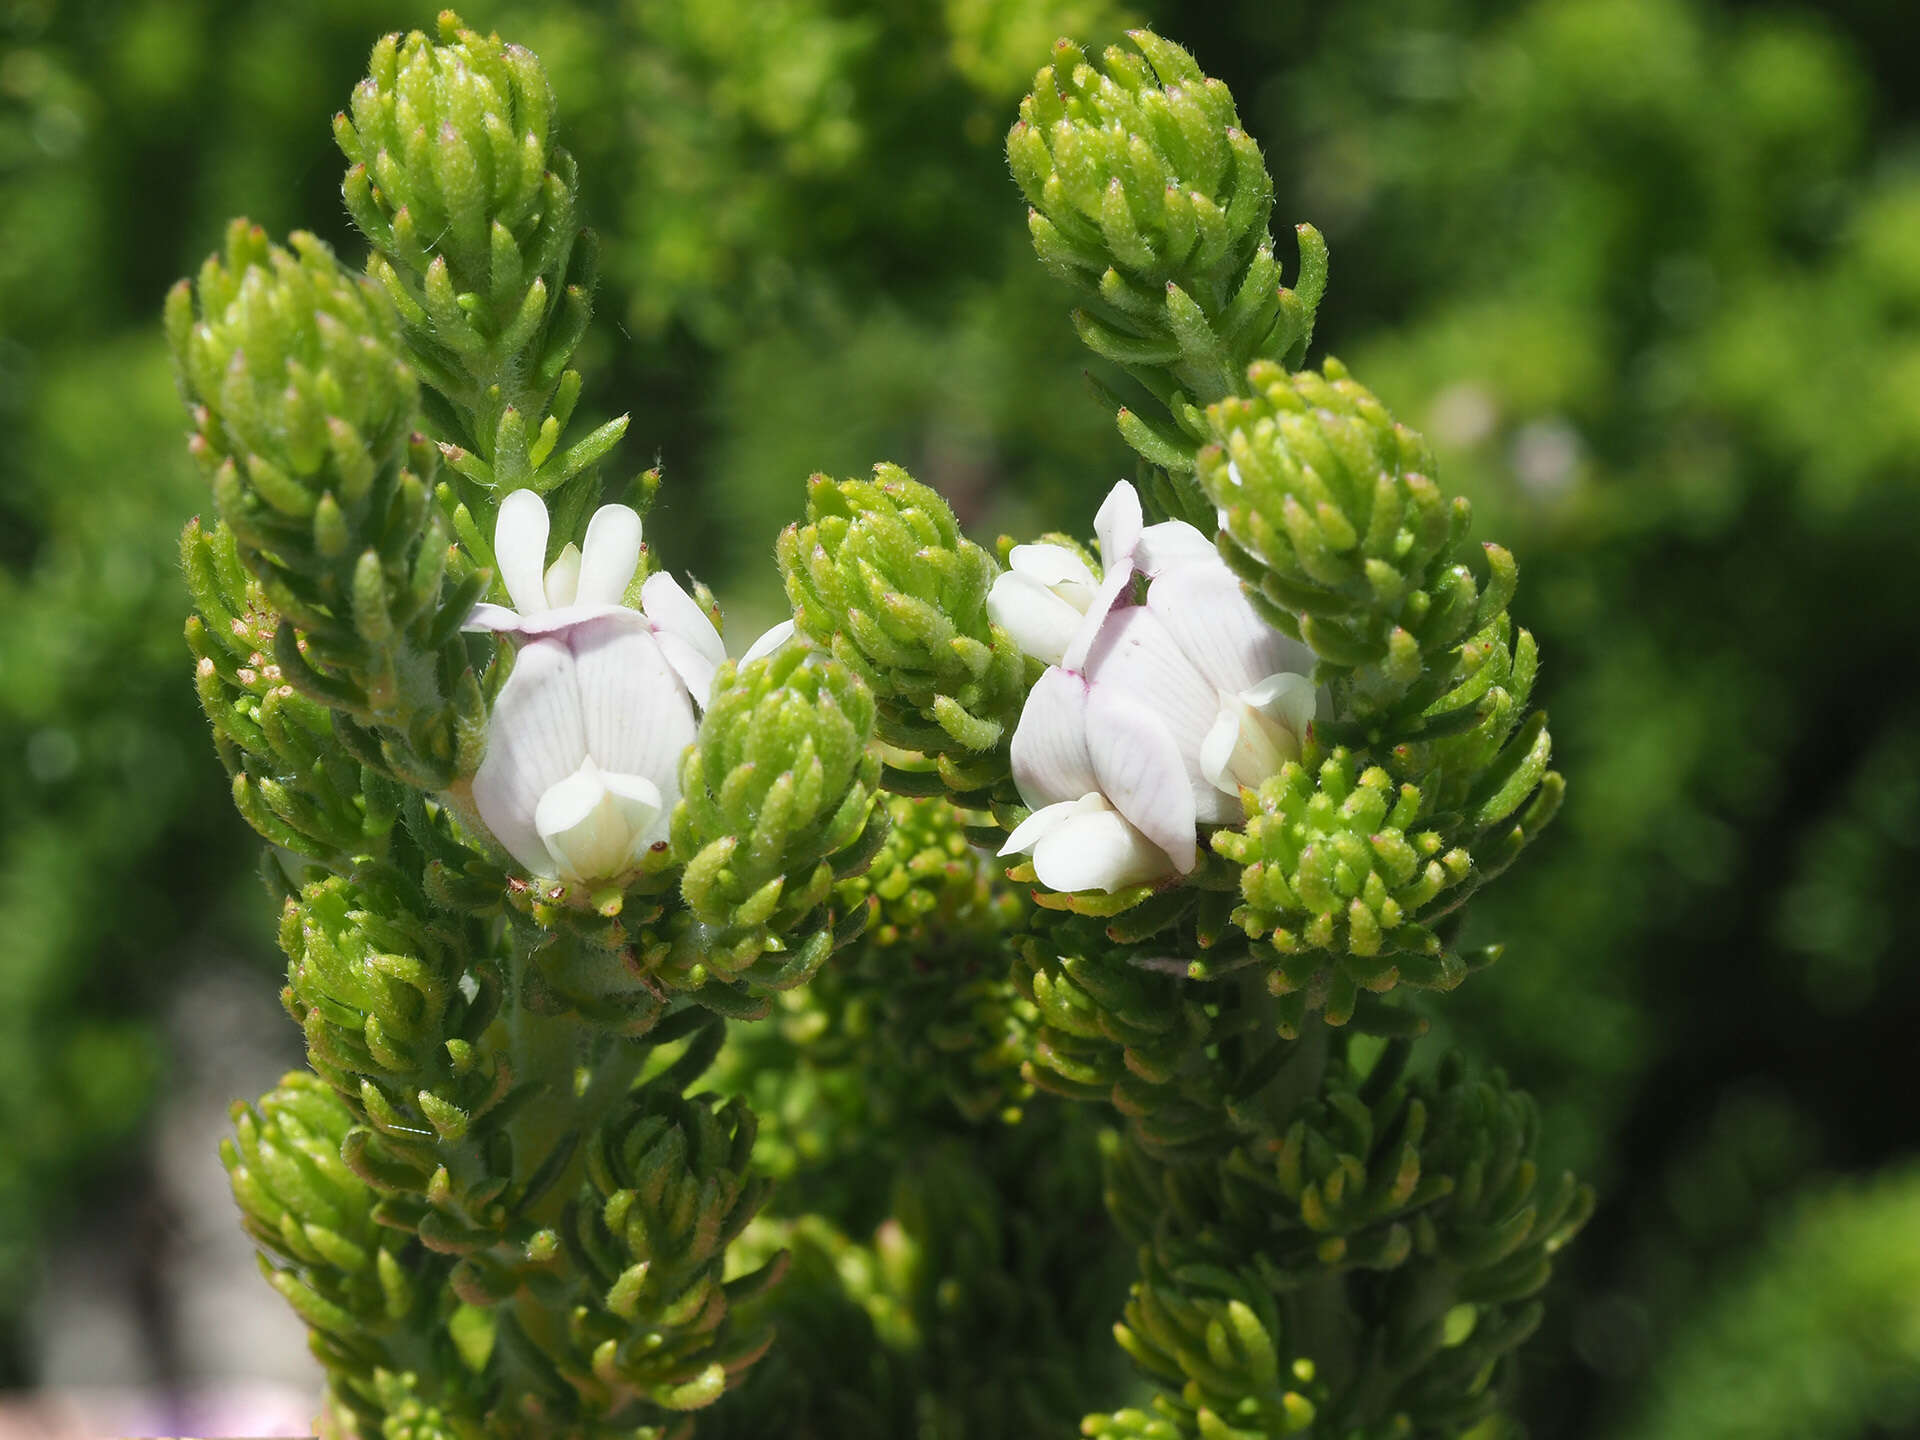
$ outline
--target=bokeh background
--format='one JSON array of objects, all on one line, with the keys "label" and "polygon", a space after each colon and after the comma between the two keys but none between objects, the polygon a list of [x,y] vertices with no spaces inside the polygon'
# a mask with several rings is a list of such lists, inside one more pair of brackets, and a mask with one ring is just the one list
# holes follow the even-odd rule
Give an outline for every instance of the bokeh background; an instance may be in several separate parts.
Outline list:
[{"label": "bokeh background", "polygon": [[[1561,821],[1473,917],[1508,955],[1439,1008],[1451,1038],[1501,1063],[1542,1101],[1548,1159],[1593,1178],[1601,1209],[1556,1278],[1549,1324],[1528,1352],[1523,1414],[1540,1437],[1920,1437],[1920,919],[1920,149],[1912,0],[1749,6],[1722,0],[1220,0],[1186,7],[1149,0],[532,0],[464,9],[545,57],[605,248],[600,317],[582,360],[599,413],[633,412],[628,464],[664,463],[668,484],[650,530],[658,552],[712,584],[750,627],[777,605],[770,546],[812,470],[849,475],[891,458],[946,492],[979,536],[1075,523],[1132,461],[1085,385],[1063,298],[1033,260],[999,141],[1056,34],[1101,44],[1148,20],[1230,83],[1277,179],[1276,228],[1311,219],[1331,241],[1334,277],[1317,338],[1436,443],[1443,475],[1524,566],[1517,616],[1537,632],[1570,801]],[[279,1373],[298,1332],[251,1273],[211,1147],[226,1103],[298,1060],[249,836],[232,812],[190,687],[174,538],[202,502],[157,325],[161,295],[244,212],[276,233],[307,226],[354,256],[328,126],[378,32],[432,20],[390,0],[0,0],[0,1389],[92,1381],[180,1385]]]}]

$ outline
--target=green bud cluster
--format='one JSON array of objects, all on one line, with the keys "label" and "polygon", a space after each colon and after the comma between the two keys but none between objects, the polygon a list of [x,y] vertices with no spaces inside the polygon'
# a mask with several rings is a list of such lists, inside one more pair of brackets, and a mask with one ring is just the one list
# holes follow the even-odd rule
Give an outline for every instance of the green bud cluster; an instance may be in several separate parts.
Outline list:
[{"label": "green bud cluster", "polygon": [[1382,992],[1404,983],[1427,989],[1449,990],[1467,974],[1467,961],[1446,949],[1426,920],[1458,903],[1454,892],[1470,878],[1473,859],[1464,848],[1449,846],[1439,831],[1422,825],[1421,791],[1410,783],[1397,785],[1379,765],[1362,768],[1352,754],[1338,747],[1315,767],[1290,760],[1256,792],[1244,830],[1217,832],[1216,850],[1241,865],[1241,903],[1233,919],[1253,939],[1266,938],[1274,952],[1266,978],[1274,995],[1299,998],[1300,1008],[1322,1010],[1328,1023],[1343,1024],[1352,1016],[1360,990]]},{"label": "green bud cluster", "polygon": [[1511,1353],[1536,1330],[1543,1310],[1537,1296],[1550,1277],[1552,1256],[1584,1225],[1593,1208],[1593,1192],[1567,1173],[1545,1183],[1533,1158],[1538,1132],[1537,1111],[1528,1096],[1509,1089],[1499,1072],[1474,1081],[1457,1056],[1449,1056],[1434,1077],[1419,1086],[1431,1120],[1422,1150],[1424,1166],[1452,1181],[1444,1198],[1412,1218],[1413,1254],[1379,1296],[1377,1323],[1382,1342],[1365,1375],[1347,1390],[1345,1412],[1381,1436],[1415,1434],[1415,1425],[1439,1433],[1462,1433],[1495,1412],[1511,1371]]},{"label": "green bud cluster", "polygon": [[866,903],[841,904],[835,883],[865,865],[885,838],[887,813],[878,800],[879,757],[868,747],[876,719],[873,695],[854,671],[828,654],[792,642],[744,667],[722,667],[696,741],[682,762],[682,798],[674,817],[674,847],[687,858],[681,891],[698,926],[698,959],[686,982],[743,981],[753,990],[788,989],[807,980],[835,948],[858,934],[872,911]]},{"label": "green bud cluster", "polygon": [[365,1182],[341,1160],[340,1146],[354,1122],[351,1112],[329,1087],[309,1072],[292,1072],[254,1106],[236,1101],[231,1111],[235,1135],[221,1142],[221,1156],[247,1232],[263,1249],[286,1262],[278,1268],[261,1256],[266,1277],[304,1320],[335,1343],[348,1341],[363,1327],[381,1328],[413,1316],[423,1294],[408,1266],[397,1258],[409,1237],[374,1222]]},{"label": "green bud cluster", "polygon": [[773,1341],[770,1327],[738,1324],[733,1313],[774,1283],[786,1267],[784,1252],[730,1281],[723,1276],[727,1248],[767,1199],[767,1182],[749,1174],[756,1121],[741,1102],[681,1094],[687,1066],[677,1066],[632,1094],[588,1143],[585,1183],[569,1211],[562,1237],[591,1298],[573,1308],[567,1320],[568,1357],[557,1362],[590,1416],[604,1422],[632,1421],[636,1404],[680,1412],[706,1407],[739,1381]]},{"label": "green bud cluster", "polygon": [[[1302,267],[1297,290],[1282,286],[1269,226],[1274,190],[1256,142],[1241,129],[1232,96],[1221,81],[1205,76],[1186,50],[1146,30],[1128,36],[1139,53],[1111,46],[1097,70],[1071,41],[1057,43],[1054,64],[1040,71],[1006,143],[1013,174],[1030,205],[1029,226],[1037,254],[1051,272],[1078,290],[1082,306],[1072,317],[1083,343],[1139,381],[1151,398],[1139,409],[1115,402],[1122,436],[1151,464],[1179,476],[1194,470],[1194,453],[1208,438],[1204,409],[1239,390],[1248,363],[1263,357],[1297,367],[1305,352],[1326,278],[1327,247],[1312,226],[1298,227]],[[1182,501],[1175,514],[1205,525],[1204,509],[1189,483],[1160,496]]]},{"label": "green bud cluster", "polygon": [[930,1081],[968,1121],[1015,1114],[1032,1090],[1020,1073],[1037,1016],[1006,976],[1005,940],[1021,918],[1018,898],[997,884],[1001,866],[968,842],[965,815],[944,798],[893,796],[886,802],[890,823],[885,842],[865,873],[841,881],[836,892],[843,909],[872,904],[875,914],[864,933],[792,996],[783,1024],[816,1065],[855,1063],[870,1066],[877,1046],[902,1084]]},{"label": "green bud cluster", "polygon": [[[493,964],[465,965],[463,936],[415,915],[398,888],[335,877],[310,884],[286,904],[279,937],[290,962],[283,1001],[306,1035],[309,1064],[346,1102],[356,1123],[342,1139],[342,1154],[354,1172],[382,1194],[378,1214],[384,1222],[417,1232],[429,1247],[442,1254],[473,1256],[491,1246],[510,1219],[511,1146],[501,1127],[514,1077],[488,1045],[487,1034],[501,1003],[501,983]],[[469,1266],[455,1272],[455,1283],[469,1289]]]},{"label": "green bud cluster", "polygon": [[1199,483],[1220,514],[1224,554],[1246,582],[1249,595],[1273,625],[1311,645],[1334,692],[1336,718],[1400,740],[1462,722],[1461,707],[1432,708],[1470,677],[1460,647],[1496,623],[1514,592],[1518,570],[1504,548],[1483,546],[1486,580],[1476,579],[1467,540],[1471,512],[1463,498],[1448,499],[1431,477],[1433,457],[1423,437],[1394,420],[1377,399],[1330,359],[1322,372],[1291,373],[1270,362],[1248,369],[1248,396],[1225,399],[1207,413],[1214,441],[1199,457]]},{"label": "green bud cluster", "polygon": [[285,683],[340,714],[340,741],[365,762],[426,788],[440,789],[477,766],[486,710],[457,632],[485,585],[485,576],[464,562],[450,579],[451,533],[428,493],[435,457],[412,436],[418,387],[400,356],[391,309],[310,236],[295,234],[291,251],[271,246],[258,228],[238,220],[229,230],[224,257],[210,257],[193,286],[182,280],[166,300],[166,327],[195,431],[190,447],[209,475],[219,515],[279,621],[271,653]]},{"label": "green bud cluster", "polygon": [[946,501],[896,466],[882,464],[871,481],[835,481],[817,474],[809,484],[806,522],[783,532],[776,550],[798,627],[809,639],[863,678],[878,702],[877,736],[887,744],[927,756],[936,763],[937,777],[897,771],[888,778],[899,789],[932,781],[965,803],[984,803],[1007,786],[1007,748],[1027,687],[1027,660],[987,615],[986,600],[999,567],[985,550],[963,536]]},{"label": "green bud cluster", "polygon": [[421,32],[386,36],[374,48],[367,75],[334,125],[337,142],[350,163],[342,190],[352,218],[374,248],[368,272],[395,307],[410,357],[428,388],[427,417],[460,480],[458,498],[476,518],[475,533],[489,529],[496,497],[525,486],[549,493],[610,452],[627,428],[625,416],[608,422],[568,448],[559,445],[581,391],[581,377],[567,366],[589,323],[595,272],[595,242],[579,228],[577,166],[552,137],[554,101],[544,67],[528,50],[464,28],[449,10],[440,16],[438,45]]},{"label": "green bud cluster", "polygon": [[1217,1096],[1208,1090],[1205,1073],[1192,1065],[1212,1038],[1214,1021],[1204,992],[1163,968],[1135,966],[1126,955],[1094,945],[1062,947],[1057,932],[1022,935],[1015,945],[1014,983],[1039,1016],[1031,1055],[1022,1072],[1034,1086],[1070,1099],[1110,1103],[1131,1122],[1131,1132],[1159,1154],[1201,1153],[1218,1143],[1224,1127]]},{"label": "green bud cluster", "polygon": [[374,1194],[341,1158],[341,1146],[355,1120],[339,1096],[312,1074],[295,1071],[252,1107],[236,1101],[232,1113],[235,1135],[221,1142],[221,1155],[247,1233],[261,1246],[260,1265],[267,1279],[310,1328],[310,1344],[329,1372],[328,1408],[376,1428],[389,1408],[375,1394],[398,1354],[424,1354],[436,1347],[454,1361],[443,1318],[446,1261],[423,1251],[411,1236],[374,1220]]},{"label": "green bud cluster", "polygon": [[1312,1426],[1317,1412],[1312,1361],[1287,1358],[1283,1320],[1269,1287],[1259,1278],[1221,1266],[1187,1265],[1176,1276],[1163,1268],[1150,1247],[1142,1247],[1140,1279],[1134,1285],[1115,1338],[1143,1372],[1166,1388],[1156,1399],[1154,1415],[1132,1409],[1082,1423],[1085,1435],[1148,1440],[1157,1433],[1208,1440],[1263,1440],[1302,1433]]},{"label": "green bud cluster", "polygon": [[398,787],[353,757],[339,744],[328,709],[284,681],[272,651],[278,621],[258,581],[243,565],[231,531],[220,521],[205,529],[196,518],[182,531],[182,565],[196,608],[186,623],[186,638],[195,658],[195,688],[212,728],[216,750],[231,779],[234,804],[251,826],[271,843],[338,870],[386,851],[398,813]]},{"label": "green bud cluster", "polygon": [[[1498,1074],[1476,1080],[1451,1056],[1429,1077],[1404,1078],[1407,1042],[1393,1042],[1367,1065],[1351,1066],[1343,1041],[1320,1073],[1316,1093],[1294,1103],[1274,1094],[1293,1083],[1297,1058],[1263,1075],[1274,1090],[1250,1091],[1232,1113],[1244,1133],[1232,1148],[1201,1161],[1158,1155],[1136,1131],[1110,1156],[1107,1203],[1120,1230],[1144,1248],[1134,1305],[1153,1315],[1152,1302],[1192,1317],[1182,1286],[1196,1276],[1235,1275],[1242,1294],[1268,1295],[1318,1376],[1319,1433],[1343,1437],[1462,1433],[1496,1406],[1505,1356],[1535,1327],[1552,1256],[1591,1212],[1592,1193],[1567,1174],[1544,1185],[1532,1156],[1538,1133],[1533,1106]],[[1357,1344],[1322,1324],[1332,1299],[1377,1340]],[[1161,1353],[1135,1359],[1157,1379],[1173,1381]],[[1285,1128],[1275,1129],[1262,1116],[1277,1097]],[[1263,1334],[1282,1333],[1263,1319]]]}]

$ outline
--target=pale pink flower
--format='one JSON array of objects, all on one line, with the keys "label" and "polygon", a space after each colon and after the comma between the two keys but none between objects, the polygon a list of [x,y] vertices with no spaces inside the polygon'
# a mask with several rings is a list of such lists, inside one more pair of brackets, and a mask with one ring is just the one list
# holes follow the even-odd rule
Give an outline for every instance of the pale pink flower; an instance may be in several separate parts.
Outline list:
[{"label": "pale pink flower", "polygon": [[665,839],[678,790],[678,767],[725,653],[718,631],[700,606],[668,575],[656,572],[643,583],[639,609],[623,604],[641,555],[641,518],[625,505],[602,506],[589,523],[584,548],[568,544],[551,566],[543,567],[549,523],[545,505],[532,490],[519,490],[501,504],[495,537],[495,556],[514,608],[477,605],[467,627],[517,635],[523,642],[489,719],[487,750],[474,780],[474,799],[481,818],[504,848],[531,874],[584,883],[613,879],[632,869],[651,846]]},{"label": "pale pink flower", "polygon": [[[1199,531],[1174,521],[1141,530],[1133,487],[1122,484],[1103,505],[1102,553],[1116,563],[1093,592],[1073,634],[1030,693],[1011,744],[1015,783],[1033,813],[1010,835],[1002,853],[1032,852],[1036,876],[1052,890],[1113,890],[1192,871],[1198,861],[1199,827],[1243,821],[1242,788],[1256,787],[1299,751],[1316,709],[1312,651],[1261,620],[1233,575]],[[1002,606],[1033,614],[1039,604],[1025,588],[1009,590]],[[1149,576],[1143,604],[1132,601],[1134,575]]]}]

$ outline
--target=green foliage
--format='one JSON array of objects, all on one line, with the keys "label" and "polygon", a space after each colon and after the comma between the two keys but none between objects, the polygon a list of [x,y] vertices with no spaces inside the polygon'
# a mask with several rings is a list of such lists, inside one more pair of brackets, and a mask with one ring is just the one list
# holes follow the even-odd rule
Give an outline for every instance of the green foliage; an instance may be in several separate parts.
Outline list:
[{"label": "green foliage", "polygon": [[262,1248],[261,1269],[273,1286],[310,1327],[310,1346],[330,1371],[329,1408],[378,1424],[381,1416],[402,1408],[395,1400],[396,1378],[388,1368],[404,1357],[453,1359],[444,1281],[448,1262],[423,1256],[418,1240],[374,1220],[373,1194],[342,1158],[342,1145],[354,1118],[344,1102],[314,1075],[296,1071],[254,1106],[234,1102],[234,1138],[222,1141],[221,1156],[247,1231]]},{"label": "green foliage", "polygon": [[[1509,1062],[1545,1102],[1547,1152],[1600,1173],[1614,1220],[1575,1251],[1521,1400],[1536,1430],[1584,1429],[1666,1365],[1706,1289],[1694,1277],[1745,1245],[1746,1176],[1724,1184],[1694,1126],[1733,1087],[1780,1086],[1779,1125],[1865,1166],[1906,1144],[1868,1103],[1906,1042],[1911,926],[1892,896],[1913,858],[1912,685],[1887,658],[1912,651],[1912,206],[1897,15],[1857,3],[1748,12],[1707,0],[1599,0],[1513,7],[1372,0],[1313,13],[1190,9],[1163,22],[1240,92],[1239,121],[1275,159],[1281,215],[1319,221],[1342,254],[1342,283],[1318,322],[1383,398],[1430,435],[1443,475],[1528,562],[1527,622],[1550,657],[1535,698],[1554,708],[1556,757],[1582,784],[1555,840],[1479,899],[1462,943],[1503,935],[1513,961],[1443,1003],[1456,1042]],[[151,298],[243,206],[277,233],[339,214],[321,126],[390,11],[214,4],[23,7],[3,18],[0,406],[18,442],[0,460],[0,744],[7,758],[0,992],[0,1296],[20,1304],[39,1219],[123,1178],[135,1103],[167,1090],[151,1024],[182,964],[262,943],[220,898],[245,834],[204,804],[204,733],[180,679],[166,535],[197,506],[151,325]],[[892,454],[945,493],[978,536],[1075,522],[1126,458],[1074,389],[1070,340],[1005,209],[1011,193],[995,142],[1024,76],[1055,33],[1107,38],[1121,20],[1103,5],[948,5],[866,12],[816,2],[585,7],[563,2],[476,15],[540,49],[608,230],[601,298],[636,342],[581,346],[585,411],[626,409],[685,482],[648,526],[656,548],[692,537],[716,586],[750,586],[766,537],[739,517],[781,512],[796,476]],[[878,1263],[865,1216],[811,1254],[812,1312],[789,1280],[790,1313],[865,1320],[833,1268]],[[964,1412],[959,1384],[875,1419],[843,1393],[837,1433],[899,1435]],[[422,860],[402,819],[352,842],[470,894],[472,860]],[[386,1423],[439,1434],[457,1407],[395,1377]],[[240,757],[298,797],[306,740]],[[1327,732],[1445,813],[1429,775]],[[614,950],[575,949],[563,970],[637,986]],[[901,1363],[890,1392],[936,1393],[932,1367]],[[1090,1371],[1079,1399],[1146,1404]],[[1878,1229],[1854,1235],[1863,1269],[1898,1242]],[[984,1357],[1004,1322],[995,1316],[955,1349]],[[221,703],[261,720],[238,670]],[[1792,1296],[1769,1289],[1750,1308],[1785,1313]],[[0,1367],[23,1380],[24,1341]]]},{"label": "green foliage", "polygon": [[1627,1437],[1849,1435],[1898,1432],[1920,1414],[1920,1356],[1916,1356],[1914,1237],[1920,1214],[1913,1172],[1897,1169],[1867,1182],[1845,1182],[1814,1193],[1770,1226],[1762,1246],[1708,1296],[1704,1311],[1630,1414],[1612,1433]]},{"label": "green foliage", "polygon": [[557,447],[580,394],[581,377],[567,365],[587,329],[595,280],[595,241],[578,227],[577,169],[569,153],[552,142],[553,96],[545,71],[530,51],[463,28],[450,10],[440,16],[441,45],[419,32],[384,37],[374,49],[368,75],[354,91],[350,114],[335,117],[335,139],[350,162],[342,191],[355,223],[375,250],[368,271],[397,309],[410,357],[429,387],[429,417],[462,484],[458,493],[482,531],[490,528],[493,502],[487,496],[524,487],[550,492],[604,456],[626,431],[623,416],[563,450]]},{"label": "green foliage", "polygon": [[685,983],[698,986],[709,974],[725,981],[743,980],[755,990],[792,988],[810,978],[835,947],[847,943],[867,922],[871,909],[857,901],[839,905],[835,881],[865,865],[886,836],[886,816],[876,800],[880,758],[868,748],[874,727],[874,700],[865,685],[838,660],[790,642],[766,657],[720,673],[697,740],[682,762],[682,802],[674,818],[675,844],[687,858],[681,889],[698,925],[695,964]]},{"label": "green foliage", "polygon": [[777,552],[799,629],[867,682],[879,707],[878,737],[888,744],[935,760],[938,781],[964,802],[987,796],[1006,778],[1006,749],[1024,692],[1027,664],[1019,649],[986,616],[986,598],[997,568],[984,549],[962,536],[948,504],[896,466],[881,465],[872,481],[834,481],[818,475],[808,485],[807,522],[782,532]]},{"label": "green foliage", "polygon": [[1037,1016],[1006,975],[1005,941],[1023,916],[1019,899],[998,882],[1001,868],[968,842],[964,813],[943,799],[894,796],[887,801],[890,824],[885,842],[865,873],[839,883],[843,903],[858,903],[871,895],[876,911],[861,939],[798,995],[785,1024],[801,1031],[814,1054],[879,1045],[902,1082],[931,1083],[966,1119],[978,1122],[995,1115],[1015,1120],[1032,1089],[1020,1073]]},{"label": "green foliage", "polygon": [[[1128,34],[1139,54],[1110,47],[1098,72],[1069,40],[1057,43],[1055,63],[1039,73],[1006,144],[1014,176],[1031,205],[1029,227],[1037,254],[1051,272],[1073,285],[1085,304],[1073,318],[1083,344],[1126,371],[1151,397],[1143,411],[1119,405],[1118,424],[1123,437],[1152,465],[1177,474],[1194,469],[1193,451],[1207,438],[1204,408],[1238,392],[1248,363],[1266,356],[1296,368],[1304,357],[1327,272],[1327,247],[1312,226],[1299,227],[1302,268],[1298,291],[1281,287],[1269,229],[1274,187],[1255,141],[1243,130],[1227,85],[1205,75],[1186,51],[1148,30]],[[1204,523],[1198,495],[1176,486],[1159,497],[1173,514]]]},{"label": "green foliage", "polygon": [[1487,685],[1472,686],[1487,657],[1478,651],[1454,652],[1495,623],[1513,594],[1518,573],[1510,555],[1495,545],[1486,547],[1487,585],[1475,581],[1466,544],[1470,510],[1464,499],[1447,499],[1430,476],[1434,461],[1421,436],[1396,423],[1377,399],[1331,360],[1323,373],[1289,374],[1270,362],[1248,370],[1249,397],[1224,399],[1208,416],[1215,442],[1201,453],[1201,486],[1220,512],[1229,558],[1248,582],[1249,593],[1274,625],[1310,644],[1335,690],[1336,717],[1397,738],[1453,722],[1463,705],[1440,702],[1472,687],[1465,700],[1476,700]]},{"label": "green foliage", "polygon": [[468,563],[449,582],[451,533],[431,501],[432,453],[413,443],[415,381],[399,356],[389,310],[311,236],[295,235],[293,253],[270,246],[260,230],[240,220],[230,229],[224,258],[210,259],[192,288],[182,281],[168,296],[166,322],[183,393],[195,420],[193,452],[209,475],[222,520],[281,623],[273,627],[272,659],[285,683],[342,715],[342,743],[396,777],[437,790],[478,764],[485,709],[457,632],[486,580]]},{"label": "green foliage", "polygon": [[713,1095],[685,1098],[671,1072],[630,1095],[621,1110],[609,1116],[589,1146],[585,1186],[569,1212],[564,1242],[577,1257],[594,1300],[568,1315],[568,1342],[579,1361],[562,1367],[593,1413],[616,1418],[635,1396],[671,1411],[693,1410],[712,1404],[774,1341],[771,1328],[732,1324],[733,1310],[779,1279],[786,1257],[778,1254],[749,1273],[722,1280],[728,1247],[766,1200],[767,1183],[749,1174],[755,1131],[753,1116],[739,1100],[718,1107]]},{"label": "green foliage", "polygon": [[384,1197],[383,1222],[415,1230],[442,1254],[473,1255],[490,1245],[522,1197],[508,1193],[510,1176],[493,1173],[501,1157],[493,1147],[507,1113],[501,1108],[514,1079],[510,1066],[489,1051],[484,1039],[502,1001],[497,965],[464,966],[460,934],[410,910],[404,893],[391,885],[360,886],[336,877],[313,884],[285,903],[280,940],[290,962],[284,1003],[305,1034],[309,1064],[349,1105],[357,1125],[341,1142],[349,1165]]}]

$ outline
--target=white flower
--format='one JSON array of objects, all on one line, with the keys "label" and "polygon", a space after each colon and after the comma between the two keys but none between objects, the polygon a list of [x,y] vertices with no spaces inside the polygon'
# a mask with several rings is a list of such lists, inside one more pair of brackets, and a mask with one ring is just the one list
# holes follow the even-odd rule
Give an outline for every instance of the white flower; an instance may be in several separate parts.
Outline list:
[{"label": "white flower", "polygon": [[1136,573],[1152,577],[1172,564],[1214,556],[1213,543],[1193,525],[1171,521],[1144,528],[1139,499],[1131,484],[1122,480],[1109,493],[1094,520],[1104,574],[1097,578],[1079,553],[1063,545],[1036,543],[1014,546],[1008,557],[1010,569],[996,578],[987,601],[988,612],[1024,652],[1048,664],[1078,668],[1100,623],[1127,590]]},{"label": "white flower", "polygon": [[515,609],[484,604],[476,607],[467,627],[517,635],[524,642],[490,716],[486,754],[474,780],[474,800],[482,819],[502,845],[532,874],[581,883],[615,878],[633,867],[654,843],[665,840],[678,789],[678,760],[696,735],[695,708],[705,704],[725,649],[709,617],[669,575],[656,572],[643,583],[639,610],[622,603],[639,561],[640,517],[626,506],[603,506],[591,519],[583,549],[570,545],[543,571],[549,523],[544,503],[532,490],[519,490],[501,504],[495,537],[496,559]]},{"label": "white flower", "polygon": [[[1011,835],[1001,853],[1032,852],[1037,878],[1053,890],[1111,890],[1192,870],[1198,862],[1198,827],[1243,820],[1241,787],[1255,787],[1298,753],[1316,707],[1311,651],[1263,622],[1205,536],[1185,525],[1201,546],[1176,532],[1143,544],[1163,524],[1141,534],[1120,564],[1152,575],[1143,604],[1126,603],[1124,583],[1096,615],[1091,609],[1058,663],[1047,669],[1029,696],[1011,744],[1013,778],[1033,812]],[[1118,489],[1102,511],[1115,508]]]}]

